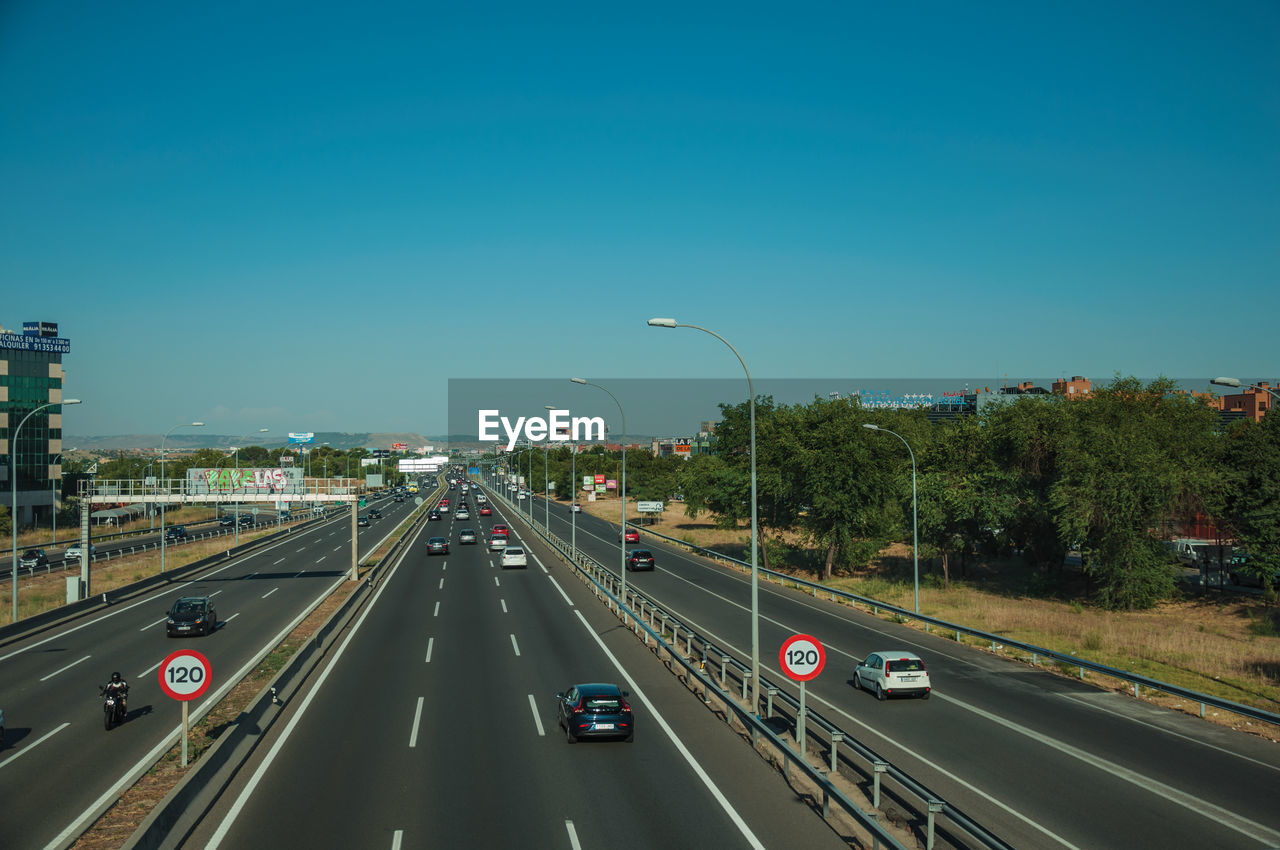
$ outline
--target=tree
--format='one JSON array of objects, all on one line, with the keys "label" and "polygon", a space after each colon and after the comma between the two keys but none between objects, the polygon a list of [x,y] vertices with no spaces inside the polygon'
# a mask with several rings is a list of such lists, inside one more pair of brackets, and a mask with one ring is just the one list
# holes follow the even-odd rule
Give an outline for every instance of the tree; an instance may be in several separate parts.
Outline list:
[{"label": "tree", "polygon": [[1274,586],[1276,576],[1280,574],[1280,416],[1272,410],[1259,423],[1241,422],[1224,437],[1221,454],[1223,519],[1228,531],[1236,540],[1236,548],[1248,553],[1248,560],[1238,566],[1239,571],[1253,575],[1269,586]]}]

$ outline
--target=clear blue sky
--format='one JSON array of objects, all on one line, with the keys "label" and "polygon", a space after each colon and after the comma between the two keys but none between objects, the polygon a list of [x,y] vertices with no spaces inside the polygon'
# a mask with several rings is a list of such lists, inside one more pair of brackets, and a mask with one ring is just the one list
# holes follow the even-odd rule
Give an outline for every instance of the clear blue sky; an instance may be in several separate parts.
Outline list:
[{"label": "clear blue sky", "polygon": [[87,402],[66,412],[70,434],[157,433],[182,420],[205,419],[211,432],[443,430],[448,377],[731,377],[741,373],[728,351],[705,334],[646,328],[654,314],[711,327],[731,339],[760,377],[1138,376],[1280,376],[1280,6],[1271,0],[1224,3],[808,3],[658,4],[147,2],[75,4],[6,0],[0,13],[0,324],[55,320],[72,343],[66,392]]}]

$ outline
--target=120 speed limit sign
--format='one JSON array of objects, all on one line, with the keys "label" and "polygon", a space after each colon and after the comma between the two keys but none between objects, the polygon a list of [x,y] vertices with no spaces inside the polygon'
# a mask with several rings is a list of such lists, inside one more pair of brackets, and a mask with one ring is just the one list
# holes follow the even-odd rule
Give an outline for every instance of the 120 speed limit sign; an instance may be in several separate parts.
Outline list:
[{"label": "120 speed limit sign", "polygon": [[792,679],[801,682],[809,681],[819,675],[825,664],[825,651],[820,641],[811,636],[800,634],[788,638],[781,647],[779,661],[783,671]]},{"label": "120 speed limit sign", "polygon": [[192,650],[177,650],[166,657],[159,667],[158,675],[161,688],[170,697],[176,700],[185,701],[198,698],[207,690],[211,682],[211,666],[209,661],[202,653]]}]

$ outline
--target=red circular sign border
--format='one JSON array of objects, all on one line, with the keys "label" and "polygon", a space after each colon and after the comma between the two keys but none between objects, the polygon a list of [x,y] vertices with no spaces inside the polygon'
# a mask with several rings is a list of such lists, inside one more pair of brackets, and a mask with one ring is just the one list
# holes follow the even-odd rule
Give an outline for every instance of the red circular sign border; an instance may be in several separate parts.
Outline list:
[{"label": "red circular sign border", "polygon": [[[784,641],[779,652],[779,664],[785,675],[797,682],[805,682],[816,678],[825,667],[825,647],[817,638],[806,634],[796,634]],[[810,675],[798,676],[793,674],[786,663],[786,653],[791,645],[802,640],[808,640],[817,648],[819,655],[819,660],[817,668]]]},{"label": "red circular sign border", "polygon": [[[196,699],[203,695],[211,684],[212,674],[212,668],[208,658],[198,651],[189,649],[179,649],[171,653],[162,661],[158,669],[158,678],[161,689],[169,697],[179,701],[188,701]],[[199,659],[205,669],[206,675],[200,689],[190,694],[180,694],[172,690],[165,681],[164,674],[169,664],[177,658],[186,655],[194,656]]]}]

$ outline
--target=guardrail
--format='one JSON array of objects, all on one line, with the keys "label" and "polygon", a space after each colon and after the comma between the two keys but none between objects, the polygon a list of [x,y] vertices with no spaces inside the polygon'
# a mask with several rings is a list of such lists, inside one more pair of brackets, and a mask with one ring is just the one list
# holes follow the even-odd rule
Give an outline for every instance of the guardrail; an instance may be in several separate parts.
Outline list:
[{"label": "guardrail", "polygon": [[[934,846],[939,814],[953,827],[944,831],[954,843],[961,832],[978,846],[995,850],[1010,850],[1010,845],[948,801],[813,710],[804,711],[806,730],[811,723],[826,736],[824,753],[821,738],[813,739],[819,753],[828,759],[826,768],[815,768],[809,761],[808,745],[803,753],[797,752],[772,729],[769,721],[775,721],[775,699],[791,710],[792,716],[781,719],[798,730],[799,702],[786,691],[762,677],[761,686],[768,696],[764,719],[746,707],[751,669],[727,650],[710,641],[628,585],[627,600],[619,600],[620,576],[578,548],[575,557],[567,542],[523,516],[516,505],[495,491],[494,495],[579,571],[630,629],[642,633],[647,647],[651,638],[660,657],[666,652],[668,662],[682,667],[687,678],[701,683],[704,698],[714,692],[724,704],[726,721],[737,720],[749,732],[753,746],[759,747],[764,740],[783,761],[783,770],[788,779],[791,766],[797,766],[821,794],[823,816],[828,818],[830,805],[835,804],[871,834],[872,840],[893,847],[903,846],[877,820],[883,794],[887,792],[902,805],[915,811],[924,822],[921,828],[928,848]],[[842,766],[859,781],[871,784],[872,811],[864,811],[832,784],[831,777],[839,774]],[[881,785],[885,777],[894,783],[888,790]]]},{"label": "guardrail", "polygon": [[[1067,654],[924,615],[866,597],[831,588],[825,585],[758,567],[759,574],[785,586],[790,585],[810,591],[816,599],[821,594],[827,594],[833,601],[846,600],[853,607],[860,603],[877,615],[885,611],[905,622],[914,620],[924,623],[928,633],[935,627],[954,633],[959,643],[962,633],[988,644],[994,653],[998,647],[1013,648],[1029,655],[1032,666],[1039,666],[1041,657],[1079,670],[1079,678],[1083,679],[1086,670],[1132,684],[1134,697],[1139,697],[1143,687],[1199,703],[1199,715],[1204,719],[1207,705],[1261,722],[1280,725],[1280,714],[1206,694]],[[708,558],[750,570],[750,564],[714,551],[635,525],[636,529],[666,542]]]}]

